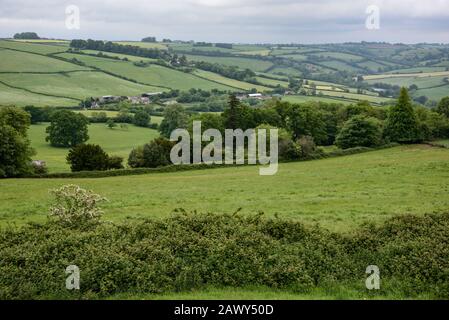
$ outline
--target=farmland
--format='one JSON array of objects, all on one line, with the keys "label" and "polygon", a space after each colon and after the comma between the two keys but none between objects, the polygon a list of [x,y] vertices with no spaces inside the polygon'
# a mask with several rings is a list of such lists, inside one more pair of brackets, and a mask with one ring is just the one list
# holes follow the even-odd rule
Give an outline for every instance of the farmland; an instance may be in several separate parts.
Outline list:
[{"label": "farmland", "polygon": [[[447,181],[448,177],[449,149],[412,145],[338,158],[306,162],[281,164],[277,175],[270,177],[259,177],[257,167],[229,168],[123,177],[96,179],[35,179],[1,180],[0,211],[0,224],[15,222],[21,224],[30,221],[43,221],[51,199],[47,190],[69,183],[74,183],[93,190],[107,197],[111,201],[106,204],[106,220],[121,221],[129,217],[134,218],[150,217],[159,218],[168,216],[174,209],[180,207],[190,210],[221,212],[233,212],[241,207],[244,213],[254,213],[261,210],[270,216],[276,215],[288,219],[297,219],[312,224],[316,223],[335,231],[349,231],[364,221],[379,222],[394,215],[408,213],[420,214],[447,210],[449,203]],[[106,146],[110,136],[98,137],[93,132],[91,141],[102,142]],[[134,146],[147,140],[147,135],[140,132],[142,140],[133,142]],[[41,131],[43,127],[34,127]],[[126,197],[122,196],[126,189]]]},{"label": "farmland", "polygon": [[[156,130],[138,127],[130,125],[125,129],[118,127],[110,129],[104,124],[91,124],[89,127],[89,134],[90,138],[87,143],[97,144],[101,145],[106,152],[122,157],[126,160],[131,150],[135,147],[147,143],[159,135]],[[45,140],[46,135],[45,128],[49,125],[45,123],[31,126],[29,134],[31,140],[32,146],[36,151],[35,159],[45,159],[50,172],[69,172],[70,168],[65,159],[68,152],[68,148],[58,148],[52,147]]]}]

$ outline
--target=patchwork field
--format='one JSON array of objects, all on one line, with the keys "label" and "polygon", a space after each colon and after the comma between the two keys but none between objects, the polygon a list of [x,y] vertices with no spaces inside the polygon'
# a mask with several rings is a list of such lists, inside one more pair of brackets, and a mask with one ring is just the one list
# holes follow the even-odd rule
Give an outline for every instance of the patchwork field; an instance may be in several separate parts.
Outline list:
[{"label": "patchwork field", "polygon": [[[317,223],[334,231],[347,231],[365,221],[380,222],[393,215],[409,213],[417,214],[446,211],[448,206],[449,150],[421,145],[409,145],[349,156],[314,161],[280,164],[279,172],[273,176],[259,176],[257,167],[252,166],[169,173],[95,179],[14,179],[0,180],[0,224],[15,223],[22,224],[29,221],[44,221],[51,199],[48,190],[69,183],[74,183],[95,191],[107,197],[105,220],[122,221],[128,218],[151,217],[166,217],[173,209],[181,207],[190,210],[218,212],[233,212],[239,208],[245,213],[256,213],[260,210],[271,216],[277,215],[287,219],[299,219],[311,224]],[[108,141],[115,141],[110,135],[104,135],[102,142],[92,130],[92,141],[103,144],[107,150],[113,151]],[[146,134],[141,134],[142,143],[147,139]],[[42,132],[43,126],[31,129]],[[133,144],[141,143],[134,139]],[[106,130],[99,128],[99,132]]]}]

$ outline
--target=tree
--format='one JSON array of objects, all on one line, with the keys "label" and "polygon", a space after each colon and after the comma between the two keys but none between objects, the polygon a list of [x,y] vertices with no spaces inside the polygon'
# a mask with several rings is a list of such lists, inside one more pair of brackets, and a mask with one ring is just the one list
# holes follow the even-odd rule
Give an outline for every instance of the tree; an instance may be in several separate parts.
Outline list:
[{"label": "tree", "polygon": [[5,107],[0,110],[0,177],[11,177],[18,176],[32,172],[31,161],[31,157],[34,153],[33,149],[30,147],[30,143],[27,137],[27,132],[30,122],[30,116],[21,109],[13,107]]},{"label": "tree", "polygon": [[390,108],[385,128],[385,135],[391,142],[410,143],[419,141],[419,132],[418,123],[408,92],[406,88],[402,88],[396,105]]},{"label": "tree", "polygon": [[148,144],[144,145],[143,150],[143,161],[144,167],[151,168],[159,167],[164,166],[171,164],[170,155],[171,150],[174,145],[174,143],[164,138],[156,138]]},{"label": "tree", "polygon": [[150,120],[150,116],[147,112],[143,110],[140,110],[136,112],[134,116],[134,123],[136,126],[143,127],[148,127]]},{"label": "tree", "polygon": [[79,144],[71,149],[68,154],[66,158],[71,167],[72,172],[83,171],[100,171],[107,170],[109,166],[108,162],[109,158],[105,151],[98,145],[88,144]]},{"label": "tree", "polygon": [[241,103],[233,94],[229,96],[228,105],[222,114],[222,116],[224,119],[225,129],[240,129],[245,130],[249,128],[255,128],[259,124],[263,123],[263,121],[260,123],[256,123],[254,116],[254,112],[246,105]]},{"label": "tree", "polygon": [[355,147],[359,146],[364,147],[371,147],[379,145],[381,143],[382,133],[379,121],[377,119],[360,115],[353,117],[346,122],[338,135],[336,139],[336,145],[342,149],[346,149]]},{"label": "tree", "polygon": [[53,113],[51,117],[51,124],[46,129],[47,134],[46,141],[50,141],[51,145],[57,147],[72,147],[85,142],[89,139],[87,126],[89,122],[85,116],[81,114],[66,110],[61,110]]},{"label": "tree", "polygon": [[449,118],[449,97],[446,97],[442,98],[438,105],[437,110],[437,112],[441,114],[447,116],[445,117]]},{"label": "tree", "polygon": [[164,118],[161,123],[159,127],[159,132],[160,130],[162,136],[169,138],[173,130],[178,129],[183,129],[187,128],[188,124],[188,120],[189,118],[187,114],[182,106],[177,104],[173,105],[167,107],[164,112]]},{"label": "tree", "polygon": [[30,119],[30,115],[22,109],[15,107],[10,106],[6,107],[0,107],[0,125],[8,125],[12,127],[22,136],[26,137],[28,128],[29,128],[31,122]]},{"label": "tree", "polygon": [[115,123],[113,119],[108,119],[106,125],[107,123],[108,128],[112,129],[118,125]]},{"label": "tree", "polygon": [[29,106],[25,106],[24,109],[30,116],[31,124],[36,124],[45,121],[45,117],[46,117],[44,109],[40,108],[31,105]]},{"label": "tree", "polygon": [[312,136],[315,142],[319,145],[327,141],[326,126],[323,115],[320,110],[317,109],[316,105],[294,104],[289,108],[287,116],[287,129],[292,133],[295,140],[305,135]]}]

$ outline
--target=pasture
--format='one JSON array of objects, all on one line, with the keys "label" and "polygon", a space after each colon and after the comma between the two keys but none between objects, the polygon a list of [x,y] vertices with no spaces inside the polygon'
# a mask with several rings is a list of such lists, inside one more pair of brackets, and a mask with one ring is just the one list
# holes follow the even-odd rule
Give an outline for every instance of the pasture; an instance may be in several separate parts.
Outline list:
[{"label": "pasture", "polygon": [[[273,176],[259,176],[257,167],[250,166],[191,171],[93,179],[12,179],[0,180],[0,224],[16,223],[21,224],[32,221],[45,221],[51,198],[47,190],[71,183],[90,189],[110,199],[105,206],[105,220],[123,221],[129,218],[159,218],[167,216],[177,207],[204,212],[233,212],[239,208],[246,214],[262,211],[269,216],[299,220],[309,224],[317,224],[334,231],[347,231],[366,221],[378,223],[394,215],[410,213],[419,215],[424,213],[445,211],[449,205],[449,183],[449,150],[423,145],[409,145],[349,156],[304,162],[281,163],[277,174]],[[103,138],[97,137],[92,129],[92,141],[101,144],[109,151],[113,152],[119,138],[106,134],[108,129],[101,127],[98,132],[103,132]],[[134,133],[130,139],[135,146],[146,141],[147,135],[140,131],[142,141],[137,141]],[[31,129],[42,132],[43,126]],[[117,135],[123,138],[123,131]]]},{"label": "pasture", "polygon": [[[100,124],[90,124],[88,128],[90,138],[86,143],[99,144],[108,154],[124,157],[124,162],[125,166],[130,151],[135,147],[147,143],[160,135],[156,130],[143,128],[128,124],[126,129],[123,129],[118,126],[113,129],[109,129],[106,124],[98,123]],[[43,122],[42,124],[32,125],[29,131],[29,137],[32,146],[36,152],[33,159],[46,161],[49,172],[70,172],[70,167],[66,162],[66,158],[69,148],[56,148],[51,146],[45,139],[46,135],[45,130],[49,124]],[[151,122],[159,122],[157,118],[153,121]]]}]

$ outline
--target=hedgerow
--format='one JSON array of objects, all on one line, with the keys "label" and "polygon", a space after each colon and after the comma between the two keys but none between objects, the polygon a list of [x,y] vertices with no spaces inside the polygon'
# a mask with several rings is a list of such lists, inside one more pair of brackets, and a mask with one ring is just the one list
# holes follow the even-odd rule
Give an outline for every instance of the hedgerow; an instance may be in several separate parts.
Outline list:
[{"label": "hedgerow", "polygon": [[[181,211],[163,220],[144,220],[119,224],[103,223],[93,229],[73,229],[51,221],[41,225],[35,224],[17,229],[4,229],[0,231],[0,299],[70,298],[103,298],[116,293],[161,293],[197,289],[207,286],[265,286],[302,292],[318,287],[326,287],[333,284],[350,283],[355,289],[368,292],[364,286],[366,277],[365,270],[368,265],[378,265],[381,271],[381,290],[375,293],[381,295],[393,291],[406,298],[424,294],[438,298],[449,298],[449,214],[432,214],[420,217],[409,215],[395,217],[378,226],[366,225],[350,235],[332,233],[318,227],[306,226],[299,222],[236,214],[208,214],[186,213]],[[80,268],[80,290],[69,291],[65,287],[65,268],[73,264]]]}]

